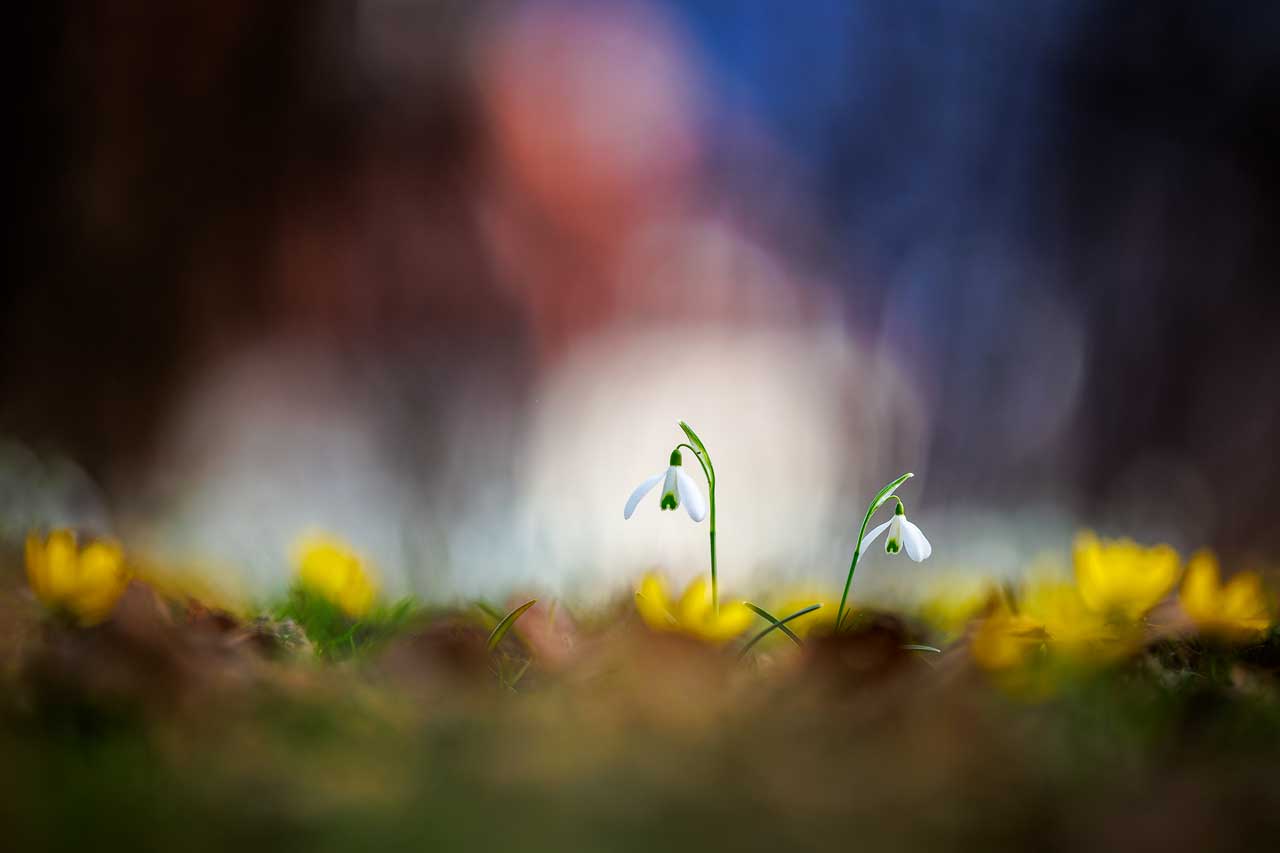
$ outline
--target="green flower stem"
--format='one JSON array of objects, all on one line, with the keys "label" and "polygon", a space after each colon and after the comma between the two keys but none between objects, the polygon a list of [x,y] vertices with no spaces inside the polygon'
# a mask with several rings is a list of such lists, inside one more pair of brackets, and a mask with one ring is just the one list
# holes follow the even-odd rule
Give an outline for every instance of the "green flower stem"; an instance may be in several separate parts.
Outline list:
[{"label": "green flower stem", "polygon": [[688,437],[690,443],[677,445],[677,449],[686,446],[700,463],[708,483],[709,501],[709,531],[713,609],[715,615],[719,616],[719,608],[716,540],[716,501],[715,496],[716,478],[714,466],[703,442],[686,422],[682,421],[678,424]]},{"label": "green flower stem", "polygon": [[713,604],[713,612],[718,616],[718,588],[716,542],[715,483],[714,469],[710,467],[709,459],[704,460],[702,453],[696,448],[686,442],[677,445],[676,449],[687,448],[698,461],[708,482],[709,502],[709,509],[711,576]]},{"label": "green flower stem", "polygon": [[896,488],[914,475],[908,472],[883,487],[872,500],[865,515],[855,544],[855,548],[837,612],[835,623],[837,632],[841,629],[848,595],[855,570],[861,555],[861,546],[868,525],[875,512],[891,499],[901,502],[893,493]]}]

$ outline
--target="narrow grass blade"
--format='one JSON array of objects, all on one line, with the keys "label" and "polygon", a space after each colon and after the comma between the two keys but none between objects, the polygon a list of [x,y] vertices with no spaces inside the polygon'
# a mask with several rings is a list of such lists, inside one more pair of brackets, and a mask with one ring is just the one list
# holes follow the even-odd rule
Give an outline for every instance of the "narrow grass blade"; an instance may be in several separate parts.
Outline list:
[{"label": "narrow grass blade", "polygon": [[760,607],[750,602],[744,602],[745,605],[754,612],[781,630],[794,642],[799,646],[803,645],[802,640],[788,627],[767,611]]},{"label": "narrow grass blade", "polygon": [[474,606],[491,619],[496,624],[501,621],[503,615],[485,602],[478,600],[474,602]]},{"label": "narrow grass blade", "polygon": [[905,650],[920,651],[926,651],[936,653],[941,653],[941,649],[932,646],[921,644],[905,644],[900,647]]},{"label": "narrow grass blade", "polygon": [[516,686],[528,670],[532,662],[532,657],[525,660],[523,664],[513,677],[506,682],[506,686],[514,691]]},{"label": "narrow grass blade", "polygon": [[749,650],[771,632],[775,629],[780,629],[785,628],[786,623],[821,608],[822,603],[816,603],[793,613],[775,622],[764,629],[749,641],[739,653],[739,658],[744,657]]},{"label": "narrow grass blade", "polygon": [[538,601],[534,598],[519,606],[503,617],[494,628],[487,641],[487,648],[491,653],[505,636],[517,620]]}]

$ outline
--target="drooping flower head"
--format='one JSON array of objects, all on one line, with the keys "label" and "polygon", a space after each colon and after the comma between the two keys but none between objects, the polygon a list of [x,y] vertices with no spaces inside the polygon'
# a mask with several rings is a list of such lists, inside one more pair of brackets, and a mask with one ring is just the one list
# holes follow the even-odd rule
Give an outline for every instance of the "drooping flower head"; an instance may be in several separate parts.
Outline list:
[{"label": "drooping flower head", "polygon": [[108,617],[129,582],[123,550],[118,543],[111,541],[92,541],[80,547],[73,531],[61,529],[53,531],[45,538],[33,533],[27,537],[25,549],[26,572],[31,587],[41,602],[51,610],[69,615],[83,626],[97,624]]},{"label": "drooping flower head", "polygon": [[633,515],[641,500],[661,481],[663,485],[659,506],[661,510],[675,510],[683,503],[690,518],[696,522],[701,522],[707,515],[707,503],[693,479],[683,470],[681,453],[678,447],[670,455],[668,467],[646,479],[633,490],[624,507],[624,519],[628,519]]},{"label": "drooping flower head", "polygon": [[866,549],[882,534],[887,530],[888,534],[884,551],[889,554],[896,554],[905,548],[907,554],[913,561],[920,562],[928,558],[932,552],[932,546],[919,527],[906,519],[904,506],[899,499],[892,519],[875,527],[863,538],[860,550],[865,553]]}]

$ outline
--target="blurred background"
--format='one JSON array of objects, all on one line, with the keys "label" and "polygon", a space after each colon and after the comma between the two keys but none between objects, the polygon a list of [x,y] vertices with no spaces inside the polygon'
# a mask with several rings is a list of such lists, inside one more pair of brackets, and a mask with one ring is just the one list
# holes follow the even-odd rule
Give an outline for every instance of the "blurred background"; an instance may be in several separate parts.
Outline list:
[{"label": "blurred background", "polygon": [[892,594],[940,572],[1014,573],[1045,550],[1063,553],[1077,527],[1221,551],[1231,567],[1263,566],[1277,553],[1280,221],[1280,5],[1052,0],[1030,5],[969,0],[761,2],[475,2],[468,0],[157,3],[42,3],[21,23],[15,271],[0,298],[0,535],[15,542],[30,525],[73,523],[263,593],[286,582],[289,544],[307,528],[330,529],[373,557],[387,589],[446,599],[529,586],[585,598],[620,592],[646,567],[684,578],[705,569],[706,527],[658,512],[656,494],[624,525],[621,506],[636,483],[664,467],[682,417],[699,429],[717,463],[722,573],[730,588],[781,580],[835,587],[843,577],[866,499],[902,470],[918,473],[901,495],[934,544],[934,560],[859,572],[860,595]]}]

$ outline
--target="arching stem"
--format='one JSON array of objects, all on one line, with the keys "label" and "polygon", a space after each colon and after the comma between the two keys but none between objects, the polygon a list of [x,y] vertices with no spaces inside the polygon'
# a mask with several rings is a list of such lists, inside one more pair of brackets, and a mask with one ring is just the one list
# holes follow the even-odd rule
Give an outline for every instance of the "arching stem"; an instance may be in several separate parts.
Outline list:
[{"label": "arching stem", "polygon": [[869,522],[876,511],[891,499],[896,500],[901,503],[893,493],[896,488],[914,475],[908,472],[883,487],[871,501],[865,515],[855,544],[855,548],[840,601],[835,622],[837,632],[841,629],[848,595],[855,570],[861,555],[861,547]]},{"label": "arching stem", "polygon": [[702,468],[708,484],[709,500],[709,529],[713,613],[718,616],[719,610],[716,538],[716,478],[714,466],[703,442],[686,422],[682,421],[678,424],[689,439],[689,444],[681,444],[676,447],[689,447]]}]

